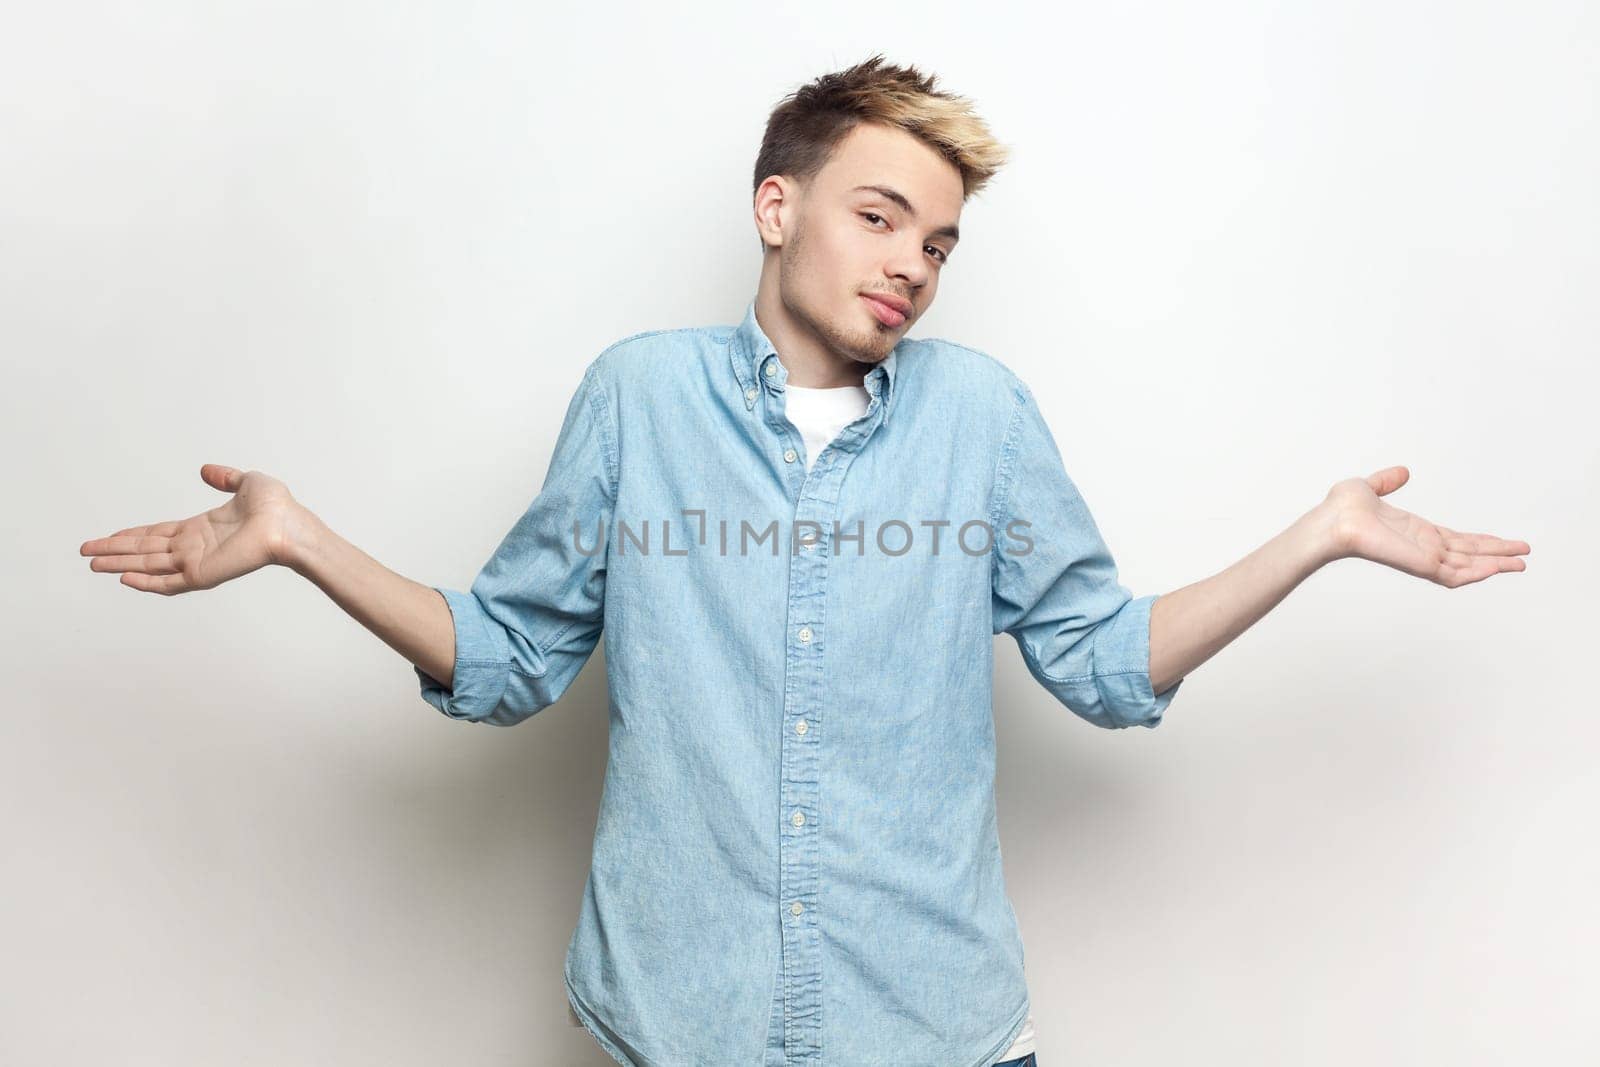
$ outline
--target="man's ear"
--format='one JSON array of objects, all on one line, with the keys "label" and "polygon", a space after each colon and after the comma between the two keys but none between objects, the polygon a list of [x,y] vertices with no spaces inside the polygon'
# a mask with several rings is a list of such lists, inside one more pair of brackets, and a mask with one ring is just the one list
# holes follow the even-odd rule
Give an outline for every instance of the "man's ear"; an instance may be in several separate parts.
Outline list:
[{"label": "man's ear", "polygon": [[798,205],[799,188],[787,178],[781,175],[773,175],[766,178],[757,189],[754,197],[753,212],[758,232],[765,248],[778,248],[782,246],[786,232],[792,225]]}]

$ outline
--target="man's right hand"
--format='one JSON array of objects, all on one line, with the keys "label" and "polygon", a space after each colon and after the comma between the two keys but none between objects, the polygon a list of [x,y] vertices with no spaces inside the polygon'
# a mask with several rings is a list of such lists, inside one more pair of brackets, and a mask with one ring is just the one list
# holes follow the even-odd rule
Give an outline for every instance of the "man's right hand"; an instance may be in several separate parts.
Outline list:
[{"label": "man's right hand", "polygon": [[185,519],[128,528],[81,544],[80,555],[91,556],[90,570],[123,573],[121,583],[140,590],[167,595],[210,588],[270,564],[288,565],[294,531],[307,515],[283,482],[258,471],[242,471],[225,465],[204,464],[199,475],[209,486],[232,494],[221,506]]}]

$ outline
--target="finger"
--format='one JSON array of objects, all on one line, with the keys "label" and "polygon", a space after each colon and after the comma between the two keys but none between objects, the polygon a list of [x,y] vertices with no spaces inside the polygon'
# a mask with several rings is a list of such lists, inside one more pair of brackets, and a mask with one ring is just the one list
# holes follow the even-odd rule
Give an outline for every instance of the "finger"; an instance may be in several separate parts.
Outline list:
[{"label": "finger", "polygon": [[1495,573],[1526,570],[1526,563],[1515,556],[1503,555],[1466,553],[1446,549],[1441,551],[1439,568],[1461,575],[1470,575],[1470,581],[1476,581]]},{"label": "finger", "polygon": [[1440,569],[1444,572],[1444,580],[1440,583],[1452,588],[1474,583],[1498,573],[1526,570],[1526,565],[1524,561],[1515,557],[1503,556],[1479,556],[1471,559],[1467,564],[1460,566],[1445,565]]},{"label": "finger", "polygon": [[187,591],[187,584],[182,574],[156,575],[148,575],[137,572],[128,572],[121,577],[121,583],[142,591],[154,592],[164,595],[171,595]]},{"label": "finger", "polygon": [[1511,540],[1483,533],[1456,533],[1450,530],[1445,543],[1451,547],[1478,555],[1493,555],[1502,556],[1527,554],[1532,550],[1526,541]]},{"label": "finger", "polygon": [[[102,554],[108,550],[103,546],[113,538],[123,537],[134,538],[145,536],[157,536],[166,538],[177,532],[181,526],[181,522],[174,520],[123,529],[105,537],[84,542],[80,547],[80,555]],[[122,549],[119,551],[136,551],[136,549]]]},{"label": "finger", "polygon": [[100,572],[138,572],[148,574],[169,574],[178,572],[179,568],[175,561],[175,555],[170,552],[162,552],[134,555],[118,555],[97,557],[91,560],[90,570]]},{"label": "finger", "polygon": [[159,522],[125,529],[114,532],[111,536],[128,535],[154,535],[169,536],[177,532],[182,527],[182,520],[167,520]]},{"label": "finger", "polygon": [[139,534],[116,535],[86,542],[80,547],[80,554],[91,556],[124,555],[167,551],[171,544],[171,537]]}]

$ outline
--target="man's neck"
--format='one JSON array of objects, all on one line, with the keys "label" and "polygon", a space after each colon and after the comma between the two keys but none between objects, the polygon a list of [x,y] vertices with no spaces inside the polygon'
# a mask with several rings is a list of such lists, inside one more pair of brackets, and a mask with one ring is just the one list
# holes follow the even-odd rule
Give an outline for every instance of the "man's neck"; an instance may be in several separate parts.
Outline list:
[{"label": "man's neck", "polygon": [[755,309],[758,324],[772,343],[787,373],[787,384],[813,388],[831,388],[862,385],[867,368],[858,362],[841,357],[822,344],[818,339],[789,316],[774,290],[764,288],[756,296]]}]

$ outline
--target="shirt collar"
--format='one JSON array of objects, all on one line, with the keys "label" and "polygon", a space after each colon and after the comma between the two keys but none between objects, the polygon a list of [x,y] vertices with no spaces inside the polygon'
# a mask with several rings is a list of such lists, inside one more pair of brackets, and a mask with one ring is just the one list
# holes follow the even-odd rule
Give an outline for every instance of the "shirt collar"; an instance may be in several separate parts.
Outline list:
[{"label": "shirt collar", "polygon": [[[748,303],[742,321],[735,329],[730,350],[739,389],[748,409],[753,408],[762,384],[781,389],[786,382],[788,374],[772,343],[758,323],[755,312],[755,302],[752,298]],[[863,386],[875,397],[881,389],[883,398],[883,421],[887,421],[894,408],[896,364],[903,338],[880,363],[868,370],[863,379]]]}]

